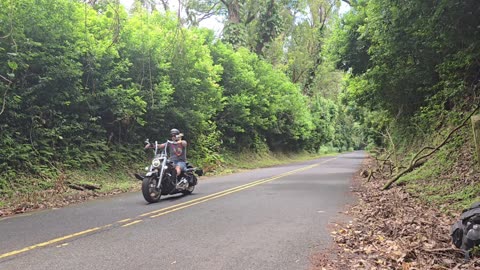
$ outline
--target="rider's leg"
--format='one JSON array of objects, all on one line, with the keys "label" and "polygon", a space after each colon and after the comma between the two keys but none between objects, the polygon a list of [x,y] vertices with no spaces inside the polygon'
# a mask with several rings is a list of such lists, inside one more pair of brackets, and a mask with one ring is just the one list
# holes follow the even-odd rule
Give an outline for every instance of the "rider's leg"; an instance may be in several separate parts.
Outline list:
[{"label": "rider's leg", "polygon": [[183,175],[184,177],[183,173],[186,169],[186,163],[184,162],[178,162],[176,165],[175,169],[176,169],[177,176],[177,180],[180,180]]},{"label": "rider's leg", "polygon": [[181,174],[181,167],[177,165],[175,168],[176,170],[176,175],[178,181]]}]

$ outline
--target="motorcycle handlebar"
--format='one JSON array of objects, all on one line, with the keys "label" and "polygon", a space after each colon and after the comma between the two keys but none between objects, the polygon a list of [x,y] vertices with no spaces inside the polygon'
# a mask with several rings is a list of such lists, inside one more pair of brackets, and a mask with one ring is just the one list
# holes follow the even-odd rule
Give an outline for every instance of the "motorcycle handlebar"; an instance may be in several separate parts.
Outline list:
[{"label": "motorcycle handlebar", "polygon": [[[151,148],[155,148],[154,144],[149,142],[148,138],[144,143],[146,144],[144,148],[146,149]],[[174,144],[177,142],[168,140],[164,143],[163,143],[164,145],[168,143]],[[156,141],[155,143],[157,146],[160,145],[160,143],[159,145]]]}]

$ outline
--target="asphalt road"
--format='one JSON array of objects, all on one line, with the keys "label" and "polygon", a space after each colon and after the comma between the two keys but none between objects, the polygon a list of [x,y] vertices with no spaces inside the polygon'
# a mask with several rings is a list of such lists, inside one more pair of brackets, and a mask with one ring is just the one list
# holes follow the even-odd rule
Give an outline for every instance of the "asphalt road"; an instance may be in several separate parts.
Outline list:
[{"label": "asphalt road", "polygon": [[194,193],[189,196],[166,196],[158,203],[147,205],[140,192],[123,194],[118,196],[78,204],[63,208],[0,219],[0,270],[54,269],[191,269],[200,270],[227,269],[231,270],[262,269],[309,269],[311,255],[331,243],[327,224],[336,219],[344,206],[353,200],[350,194],[350,181],[365,155],[362,151],[304,162],[255,170],[219,177],[202,177]]}]

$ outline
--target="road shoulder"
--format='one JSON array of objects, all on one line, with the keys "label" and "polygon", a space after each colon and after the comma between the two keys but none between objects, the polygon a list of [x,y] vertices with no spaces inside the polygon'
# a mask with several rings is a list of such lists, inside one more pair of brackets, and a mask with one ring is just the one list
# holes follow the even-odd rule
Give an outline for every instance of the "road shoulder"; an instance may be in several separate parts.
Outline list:
[{"label": "road shoulder", "polygon": [[368,177],[362,176],[361,171],[373,166],[373,159],[366,159],[361,168],[355,175],[352,181],[352,191],[358,198],[357,203],[342,213],[352,218],[350,222],[337,222],[331,225],[331,234],[334,244],[321,252],[312,256],[312,270],[329,269],[469,269],[480,269],[480,263],[477,258],[472,260],[468,263],[464,263],[462,253],[452,245],[450,238],[450,228],[455,219],[442,213],[438,207],[427,205],[407,192],[402,186],[397,186],[385,191],[380,190],[388,179],[371,179],[367,181]]}]

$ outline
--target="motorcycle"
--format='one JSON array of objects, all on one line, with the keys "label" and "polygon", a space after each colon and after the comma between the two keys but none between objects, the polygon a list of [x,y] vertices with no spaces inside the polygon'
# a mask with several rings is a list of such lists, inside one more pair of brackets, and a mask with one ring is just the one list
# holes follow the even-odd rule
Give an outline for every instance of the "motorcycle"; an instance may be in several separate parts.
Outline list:
[{"label": "motorcycle", "polygon": [[[169,195],[181,193],[185,195],[189,195],[193,192],[198,181],[196,175],[201,176],[203,175],[203,170],[192,167],[188,162],[186,171],[182,172],[181,171],[180,180],[177,180],[175,166],[172,161],[169,160],[167,153],[168,145],[176,142],[168,140],[167,141],[164,148],[159,154],[159,145],[157,141],[155,141],[154,154],[151,165],[145,168],[147,172],[144,176],[137,174],[134,175],[138,180],[142,181],[142,192],[143,196],[147,202],[152,203],[159,202],[161,195]],[[148,138],[144,143],[150,144]]]}]

